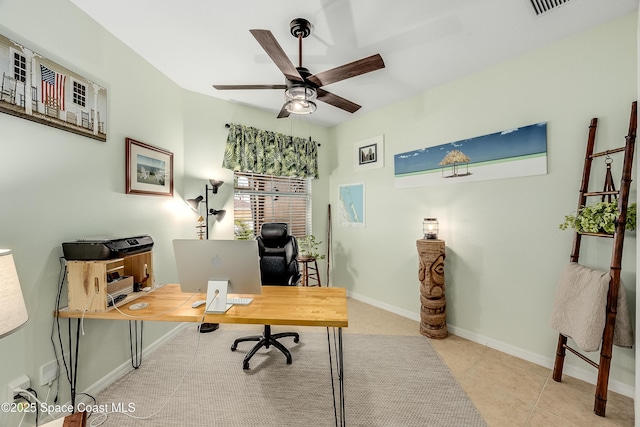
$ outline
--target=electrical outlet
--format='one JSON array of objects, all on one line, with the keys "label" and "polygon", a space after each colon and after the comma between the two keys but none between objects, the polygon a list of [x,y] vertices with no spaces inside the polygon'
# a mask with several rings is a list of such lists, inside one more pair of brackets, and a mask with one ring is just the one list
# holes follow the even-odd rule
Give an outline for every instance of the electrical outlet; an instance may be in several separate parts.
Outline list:
[{"label": "electrical outlet", "polygon": [[58,362],[54,360],[46,364],[41,366],[40,373],[40,385],[46,385],[52,382],[56,379],[57,375],[58,366]]},{"label": "electrical outlet", "polygon": [[9,403],[14,402],[14,397],[16,394],[18,389],[22,389],[27,390],[30,386],[30,378],[24,374],[19,377],[15,379],[7,384],[7,402]]}]

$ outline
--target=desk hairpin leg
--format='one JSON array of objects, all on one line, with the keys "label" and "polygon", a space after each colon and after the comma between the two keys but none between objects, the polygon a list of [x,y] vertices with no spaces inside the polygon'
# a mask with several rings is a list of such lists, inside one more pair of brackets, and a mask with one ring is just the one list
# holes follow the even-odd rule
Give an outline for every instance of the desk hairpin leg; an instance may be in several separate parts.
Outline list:
[{"label": "desk hairpin leg", "polygon": [[[337,328],[337,339],[336,336],[336,328],[333,328],[333,351],[332,348],[332,342],[330,334],[330,328],[327,326],[327,334],[329,354],[329,360],[334,407],[335,427],[342,427],[346,426],[345,413],[344,377],[343,343],[342,340],[342,328]],[[334,364],[332,358],[332,351],[335,352],[335,366],[339,383],[339,402],[336,402],[336,393],[334,381]]]},{"label": "desk hairpin leg", "polygon": [[[130,320],[129,323],[130,348],[131,360],[132,368],[137,369],[141,366],[142,360],[142,349],[143,329],[144,321]],[[135,352],[133,351],[135,346]]]},{"label": "desk hairpin leg", "polygon": [[75,346],[73,344],[72,335],[72,326],[71,326],[73,319],[69,318],[68,321],[69,356],[69,364],[67,368],[69,370],[69,374],[71,398],[71,402],[73,413],[76,411],[76,395],[78,358],[81,324],[81,319],[77,319],[76,331]]}]

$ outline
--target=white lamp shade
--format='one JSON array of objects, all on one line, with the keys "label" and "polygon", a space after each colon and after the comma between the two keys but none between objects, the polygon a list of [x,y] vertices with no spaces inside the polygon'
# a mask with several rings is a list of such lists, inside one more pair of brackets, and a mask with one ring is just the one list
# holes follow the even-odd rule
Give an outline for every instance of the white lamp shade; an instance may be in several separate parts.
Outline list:
[{"label": "white lamp shade", "polygon": [[0,249],[0,339],[10,334],[26,323],[28,319],[28,315],[22,293],[14,261],[11,250],[4,249]]}]

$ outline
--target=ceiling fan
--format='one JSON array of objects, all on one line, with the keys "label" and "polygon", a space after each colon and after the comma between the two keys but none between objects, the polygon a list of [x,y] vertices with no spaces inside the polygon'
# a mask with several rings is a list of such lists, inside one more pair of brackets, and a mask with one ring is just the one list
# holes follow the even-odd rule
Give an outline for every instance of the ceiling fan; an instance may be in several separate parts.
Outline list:
[{"label": "ceiling fan", "polygon": [[216,90],[273,89],[285,89],[285,103],[278,114],[278,118],[287,117],[291,114],[310,114],[316,110],[315,99],[319,100],[351,113],[357,111],[361,106],[344,98],[322,89],[323,86],[377,70],[385,67],[382,57],[377,54],[322,72],[315,74],[311,74],[308,69],[302,66],[302,39],[310,35],[313,29],[312,23],[303,18],[297,18],[290,22],[290,33],[298,39],[299,64],[296,68],[289,59],[273,35],[270,30],[252,29],[250,32],[285,76],[285,84],[263,85],[212,85]]}]

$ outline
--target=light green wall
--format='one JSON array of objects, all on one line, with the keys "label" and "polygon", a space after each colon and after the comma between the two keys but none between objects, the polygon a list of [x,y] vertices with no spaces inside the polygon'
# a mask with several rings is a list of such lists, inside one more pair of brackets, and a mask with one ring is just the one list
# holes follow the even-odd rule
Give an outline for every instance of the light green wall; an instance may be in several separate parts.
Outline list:
[{"label": "light green wall", "polygon": [[[190,229],[185,221],[188,214],[181,199],[183,143],[182,90],[88,18],[68,1],[9,0],[0,2],[0,30],[2,34],[95,81],[107,89],[109,101],[107,124],[108,141],[102,142],[0,113],[0,246],[12,248],[30,318],[25,328],[0,341],[0,383],[4,392],[6,383],[22,373],[28,374],[41,398],[48,391],[39,385],[40,366],[54,359],[50,338],[53,312],[60,269],[61,243],[81,238],[149,234],[155,239],[154,258],[156,282],[175,280],[170,238],[187,234]],[[175,156],[176,198],[126,195],[124,170],[125,136],[170,150]],[[78,388],[84,390],[128,359],[129,355],[127,322],[100,322],[88,320],[84,322]],[[145,329],[145,344],[155,341],[175,325],[150,323]],[[69,386],[65,379],[60,388],[60,404],[69,400]],[[0,413],[0,425],[17,425],[16,419]],[[62,321],[61,326],[66,329],[67,321]]]},{"label": "light green wall", "polygon": [[[325,128],[311,125],[304,119],[277,120],[274,114],[182,90],[66,0],[5,0],[0,2],[0,33],[95,81],[107,89],[109,101],[107,127],[108,139],[105,143],[0,113],[0,247],[12,249],[30,317],[25,327],[0,341],[0,390],[22,373],[27,374],[41,397],[47,394],[46,387],[39,387],[40,366],[54,360],[50,338],[59,273],[62,242],[83,238],[148,234],[154,239],[154,266],[157,283],[177,283],[171,239],[195,237],[196,217],[182,200],[203,194],[208,177],[226,180],[219,194],[211,197],[211,207],[228,209],[229,214],[223,221],[212,225],[211,238],[233,238],[232,173],[220,168],[227,132],[224,123],[237,122],[275,131],[312,138],[320,143],[320,179],[314,181],[314,232],[322,235],[326,229],[326,209],[328,197],[328,172],[324,158],[330,132]],[[106,322],[86,320],[81,344],[78,391],[94,386],[127,361],[129,354],[127,322]],[[171,198],[125,194],[125,140],[127,136],[174,152],[175,197]],[[144,337],[145,348],[177,325],[145,322]],[[0,425],[17,425],[20,417],[0,413]],[[63,379],[58,403],[69,401],[69,384]],[[66,320],[60,324],[66,332]]]},{"label": "light green wall", "polygon": [[[623,145],[628,126],[630,106],[637,94],[636,13],[445,85],[334,128],[335,141],[331,158],[330,201],[337,206],[339,184],[364,182],[366,191],[366,229],[342,228],[334,221],[332,272],[334,285],[347,287],[355,296],[419,320],[420,305],[416,240],[422,237],[422,218],[437,216],[447,249],[446,268],[447,321],[458,334],[544,364],[552,363],[558,334],[550,328],[549,321],[557,279],[562,266],[569,261],[572,233],[558,230],[558,224],[576,208],[589,120],[599,116],[598,146],[611,148]],[[547,175],[407,189],[394,189],[393,154],[487,134],[540,122],[547,122],[548,171]],[[354,173],[351,160],[353,143],[384,133],[385,151],[384,168]],[[630,301],[635,301],[636,242],[634,233],[627,233],[622,275]],[[581,262],[607,270],[610,260],[610,241],[583,241]],[[614,350],[612,378],[632,387],[634,379],[634,350]],[[586,370],[592,369],[575,358],[568,358],[569,371],[574,364]],[[631,194],[635,201],[635,185]]]},{"label": "light green wall", "polygon": [[[311,137],[320,142],[320,179],[313,183],[313,232],[326,241],[327,204],[332,202],[335,220],[338,184],[364,181],[367,186],[367,229],[345,229],[333,224],[332,286],[346,286],[357,296],[415,318],[419,309],[415,239],[420,237],[423,216],[438,216],[447,245],[447,279],[448,321],[462,334],[551,359],[556,336],[547,325],[557,273],[568,258],[571,234],[556,229],[564,214],[574,210],[588,119],[600,116],[599,140],[621,142],[627,127],[628,107],[635,95],[635,19],[628,17],[355,120],[333,129],[318,128],[303,120],[275,120],[272,114],[182,90],[65,0],[4,0],[0,2],[0,32],[107,87],[109,99],[108,141],[104,143],[0,113],[0,247],[12,248],[30,316],[27,326],[0,341],[0,388],[23,372],[30,376],[40,395],[46,395],[46,388],[37,386],[40,366],[54,359],[49,338],[60,265],[61,243],[78,238],[146,233],[154,237],[154,266],[158,283],[176,282],[171,239],[194,236],[195,219],[182,200],[201,194],[208,177],[231,181],[230,172],[219,168],[226,131],[223,124],[237,122],[275,131]],[[393,190],[393,154],[541,121],[549,121],[549,174],[545,176],[407,190]],[[175,156],[175,198],[126,195],[124,177],[125,136],[171,150]],[[94,384],[129,358],[127,322],[85,321],[82,339],[79,390]],[[352,172],[351,148],[354,142],[384,133],[386,168],[357,173]],[[625,384],[633,383],[633,352],[615,350],[613,377]],[[635,235],[628,236],[623,275],[632,302],[635,298]],[[589,243],[585,246],[586,260],[605,267],[610,252],[606,244]],[[160,338],[176,325],[146,322],[145,347]],[[231,209],[231,186],[226,184],[218,195],[211,198],[212,207]],[[231,220],[212,225],[212,238],[231,238]],[[60,403],[69,400],[68,383],[62,381]],[[16,419],[0,414],[0,425],[17,424]]]}]

